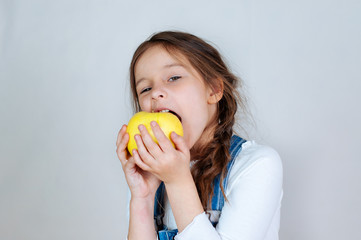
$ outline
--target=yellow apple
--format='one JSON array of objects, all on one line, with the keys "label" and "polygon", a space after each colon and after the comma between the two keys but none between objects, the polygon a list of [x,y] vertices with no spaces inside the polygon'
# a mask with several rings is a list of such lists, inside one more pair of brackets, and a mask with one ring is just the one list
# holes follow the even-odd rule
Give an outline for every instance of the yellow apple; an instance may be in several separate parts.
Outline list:
[{"label": "yellow apple", "polygon": [[[156,121],[167,137],[171,140],[170,135],[173,130],[176,133],[181,136],[183,136],[183,127],[178,117],[171,113],[167,112],[161,112],[153,113],[141,111],[135,114],[130,120],[128,124],[127,131],[129,135],[128,150],[131,155],[133,154],[132,151],[133,149],[137,149],[137,146],[134,137],[136,134],[140,134],[138,127],[142,123],[147,129],[154,142],[158,143],[154,135],[150,125],[151,121]],[[173,145],[175,144],[171,141]]]}]

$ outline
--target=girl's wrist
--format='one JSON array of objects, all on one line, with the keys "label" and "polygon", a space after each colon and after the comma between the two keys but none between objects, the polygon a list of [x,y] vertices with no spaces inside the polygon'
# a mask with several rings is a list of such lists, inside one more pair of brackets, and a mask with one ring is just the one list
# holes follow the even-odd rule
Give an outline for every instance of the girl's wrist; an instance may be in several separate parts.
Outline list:
[{"label": "girl's wrist", "polygon": [[175,181],[168,182],[164,182],[166,190],[169,192],[180,193],[185,192],[189,193],[189,191],[191,192],[195,192],[191,190],[196,190],[196,186],[192,176],[190,172],[188,172],[190,173],[181,178],[179,178]]},{"label": "girl's wrist", "polygon": [[183,176],[178,176],[173,179],[169,181],[164,181],[166,188],[177,188],[186,184],[194,184],[194,181],[191,173],[190,171],[185,174],[181,175]]},{"label": "girl's wrist", "polygon": [[154,197],[153,199],[149,198],[131,198],[129,208],[131,215],[134,214],[140,217],[140,219],[142,219],[146,220],[150,218],[153,219],[154,203]]},{"label": "girl's wrist", "polygon": [[158,188],[154,188],[156,189],[150,189],[145,193],[139,193],[138,188],[136,191],[132,191],[131,189],[131,199],[129,200],[140,201],[148,201],[153,199],[154,200],[155,195]]},{"label": "girl's wrist", "polygon": [[150,196],[143,197],[139,197],[131,196],[130,202],[130,206],[135,205],[133,204],[138,205],[146,205],[150,204],[155,201],[154,200],[155,194],[153,197],[153,194],[148,195]]}]

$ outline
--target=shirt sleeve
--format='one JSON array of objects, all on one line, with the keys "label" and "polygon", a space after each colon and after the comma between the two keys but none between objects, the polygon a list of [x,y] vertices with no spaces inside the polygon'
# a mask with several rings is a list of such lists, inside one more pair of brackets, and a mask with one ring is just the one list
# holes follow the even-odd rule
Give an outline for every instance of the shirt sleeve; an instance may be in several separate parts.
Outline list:
[{"label": "shirt sleeve", "polygon": [[[256,159],[252,159],[246,168],[233,166],[235,167],[232,179],[229,181],[226,193],[228,199],[225,203],[218,224],[216,228],[213,227],[205,213],[196,216],[190,224],[180,233],[174,238],[177,240],[200,239],[222,240],[251,240],[278,239],[279,217],[280,206],[283,193],[282,188],[283,175],[282,170],[282,164],[279,155],[272,149],[266,154],[257,155]],[[270,232],[274,232],[269,236]]]}]

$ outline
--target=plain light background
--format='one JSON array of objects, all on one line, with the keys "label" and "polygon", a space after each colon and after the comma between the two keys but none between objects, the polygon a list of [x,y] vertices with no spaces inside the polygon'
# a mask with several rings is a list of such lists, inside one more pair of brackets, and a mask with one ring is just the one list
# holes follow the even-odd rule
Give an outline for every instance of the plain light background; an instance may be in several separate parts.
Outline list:
[{"label": "plain light background", "polygon": [[274,147],[281,155],[284,166],[284,195],[281,220],[280,239],[304,240],[309,239],[361,239],[361,160],[361,96],[361,1],[340,1],[236,1],[164,1],[68,0],[58,1],[36,0],[0,0],[0,221],[0,240],[124,239],[127,230],[127,188],[119,161],[115,153],[116,136],[122,124],[127,122],[132,114],[129,101],[128,68],[134,49],[151,34],[163,30],[181,30],[191,32],[213,43],[223,54],[233,71],[245,81],[250,106],[257,128],[249,130],[249,135],[260,142]]}]

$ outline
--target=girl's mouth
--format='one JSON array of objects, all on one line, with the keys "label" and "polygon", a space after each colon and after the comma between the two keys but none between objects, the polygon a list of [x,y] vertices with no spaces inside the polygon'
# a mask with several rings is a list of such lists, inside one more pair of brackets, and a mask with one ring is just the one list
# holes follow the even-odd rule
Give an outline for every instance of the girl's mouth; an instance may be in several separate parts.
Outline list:
[{"label": "girl's mouth", "polygon": [[168,112],[174,115],[182,122],[182,118],[175,112],[171,110],[167,109],[164,109],[157,112]]}]

